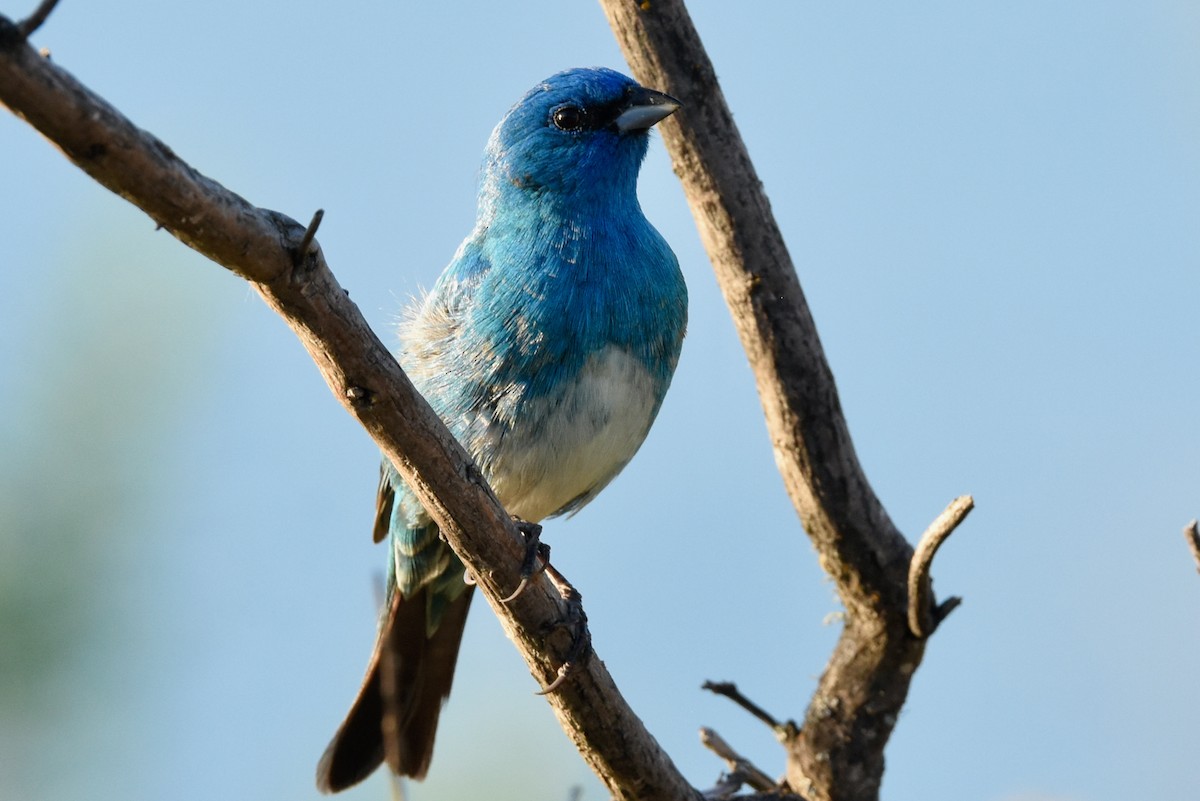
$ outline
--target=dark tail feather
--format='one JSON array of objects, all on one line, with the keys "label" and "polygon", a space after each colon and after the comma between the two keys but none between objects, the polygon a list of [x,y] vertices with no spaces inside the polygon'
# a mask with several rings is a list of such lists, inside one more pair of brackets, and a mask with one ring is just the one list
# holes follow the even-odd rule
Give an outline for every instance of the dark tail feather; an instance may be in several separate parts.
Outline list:
[{"label": "dark tail feather", "polygon": [[[317,768],[317,787],[324,793],[339,792],[367,778],[385,759],[396,774],[422,779],[430,764],[440,709],[450,692],[461,639],[474,588],[469,585],[459,597],[447,604],[434,635],[426,637],[427,587],[408,600],[395,591],[387,618],[381,630],[362,687],[348,715],[321,758]],[[385,727],[391,732],[385,739]]]}]

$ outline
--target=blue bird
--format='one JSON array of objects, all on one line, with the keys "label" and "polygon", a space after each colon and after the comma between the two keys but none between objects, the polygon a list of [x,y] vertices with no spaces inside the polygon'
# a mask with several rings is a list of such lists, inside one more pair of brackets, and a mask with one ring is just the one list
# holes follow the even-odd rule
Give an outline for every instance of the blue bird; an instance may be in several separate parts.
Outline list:
[{"label": "blue bird", "polygon": [[[686,325],[687,292],[675,255],[643,215],[636,194],[637,176],[649,144],[649,128],[678,109],[680,103],[609,69],[572,69],[553,75],[526,93],[493,130],[484,155],[476,223],[442,275],[401,328],[401,364],[418,389],[472,457],[510,515],[531,523],[576,511],[594,498],[626,465],[645,439],[672,379]],[[336,792],[367,778],[385,759],[394,772],[421,780],[429,768],[440,707],[448,696],[473,588],[464,581],[464,566],[440,537],[437,527],[390,464],[384,462],[378,494],[374,538],[391,537],[387,597],[376,645],[358,698],[318,764],[317,783],[322,792]]]}]

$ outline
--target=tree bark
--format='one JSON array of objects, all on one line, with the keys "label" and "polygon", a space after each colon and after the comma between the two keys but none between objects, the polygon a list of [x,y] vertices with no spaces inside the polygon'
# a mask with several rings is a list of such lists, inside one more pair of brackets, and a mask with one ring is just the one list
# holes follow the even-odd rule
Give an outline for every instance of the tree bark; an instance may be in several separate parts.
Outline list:
[{"label": "tree bark", "polygon": [[[884,750],[925,649],[925,638],[910,630],[908,579],[914,551],[889,518],[861,470],[839,402],[837,390],[788,251],[700,39],[681,0],[599,0],[635,77],[643,84],[675,96],[684,107],[659,126],[754,373],[776,459],[788,493],[825,571],[834,579],[845,612],[843,632],[806,712],[802,728],[786,737],[788,785],[812,801],[872,801],[877,798],[884,768]],[[935,624],[939,616],[930,591],[914,614]],[[928,586],[927,563],[916,583]]]}]

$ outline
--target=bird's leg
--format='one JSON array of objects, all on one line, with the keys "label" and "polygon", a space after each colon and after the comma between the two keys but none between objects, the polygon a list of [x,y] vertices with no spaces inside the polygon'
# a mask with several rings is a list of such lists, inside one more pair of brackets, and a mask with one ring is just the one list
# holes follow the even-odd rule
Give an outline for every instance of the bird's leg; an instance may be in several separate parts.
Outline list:
[{"label": "bird's leg", "polygon": [[592,652],[592,645],[590,631],[587,624],[587,617],[582,605],[582,596],[566,578],[563,574],[547,562],[543,568],[552,583],[566,602],[567,606],[566,616],[555,624],[553,628],[570,628],[572,639],[564,661],[557,671],[556,678],[546,687],[536,694],[545,695],[555,691],[561,686],[570,672],[588,658]]},{"label": "bird's leg", "polygon": [[[525,539],[526,549],[520,572],[521,579],[519,584],[511,595],[502,599],[501,603],[507,604],[521,595],[529,585],[533,578],[549,567],[550,546],[540,541],[542,528],[539,524],[526,522],[514,516],[513,520],[516,527]],[[539,566],[539,556],[542,561]]]}]

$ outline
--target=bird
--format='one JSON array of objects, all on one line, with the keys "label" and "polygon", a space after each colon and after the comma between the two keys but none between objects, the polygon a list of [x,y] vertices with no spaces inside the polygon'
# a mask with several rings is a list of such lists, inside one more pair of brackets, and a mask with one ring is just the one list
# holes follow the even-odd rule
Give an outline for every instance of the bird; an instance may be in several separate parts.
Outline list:
[{"label": "bird", "polygon": [[[639,449],[657,415],[677,365],[687,321],[687,289],[675,254],[642,212],[635,189],[648,148],[651,128],[681,107],[677,100],[607,68],[573,68],[554,74],[529,90],[503,117],[488,139],[480,175],[475,225],[437,281],[400,324],[399,362],[413,383],[473,459],[509,514],[528,524],[578,511],[612,481]],[[318,763],[317,786],[327,794],[361,782],[386,761],[395,774],[421,780],[429,769],[440,710],[449,695],[473,588],[437,526],[386,458],[378,487],[374,538],[389,541],[387,589],[375,647],[358,697]]]}]

